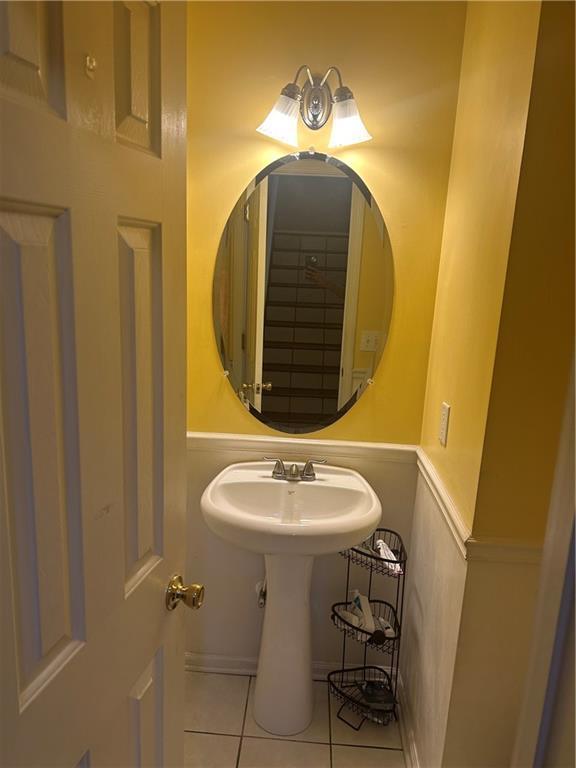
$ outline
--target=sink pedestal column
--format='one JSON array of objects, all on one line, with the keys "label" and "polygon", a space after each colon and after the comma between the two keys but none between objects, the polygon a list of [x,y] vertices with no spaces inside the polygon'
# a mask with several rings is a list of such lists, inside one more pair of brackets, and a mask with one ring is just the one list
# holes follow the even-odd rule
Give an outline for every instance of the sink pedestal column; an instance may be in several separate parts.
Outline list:
[{"label": "sink pedestal column", "polygon": [[254,702],[254,716],[258,724],[268,732],[278,735],[291,735],[305,730],[311,722],[313,710],[312,662],[311,657],[310,590],[314,556],[282,555],[265,555],[267,592],[264,623],[262,633]]}]

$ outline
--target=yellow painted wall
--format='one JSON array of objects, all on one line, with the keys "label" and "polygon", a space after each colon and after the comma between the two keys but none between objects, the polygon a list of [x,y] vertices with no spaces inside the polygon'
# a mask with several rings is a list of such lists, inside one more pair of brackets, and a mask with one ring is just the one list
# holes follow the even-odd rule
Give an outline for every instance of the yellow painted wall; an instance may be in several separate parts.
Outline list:
[{"label": "yellow painted wall", "polygon": [[490,399],[473,530],[476,538],[519,538],[540,543],[544,537],[558,443],[574,351],[574,202],[574,4],[561,2],[545,2],[542,7],[538,45],[522,165]]},{"label": "yellow painted wall", "polygon": [[[522,156],[541,4],[530,2],[474,2],[469,4],[467,13],[461,77],[435,309],[422,433],[422,444],[455,502],[466,524],[472,528],[504,288]],[[442,400],[451,405],[448,445],[442,448],[437,437]]]},{"label": "yellow painted wall", "polygon": [[[327,438],[415,443],[419,440],[459,73],[465,8],[464,2],[348,3],[191,3],[189,7],[188,294],[188,429],[259,434],[273,432],[250,416],[237,400],[224,377],[213,337],[211,304],[212,276],[220,235],[237,198],[259,170],[289,149],[254,131],[300,63],[308,63],[314,71],[323,72],[329,65],[338,65],[355,96],[374,140],[336,153],[363,177],[376,199],[388,227],[394,259],[395,293],[389,340],[375,377],[376,382],[346,416],[316,435]],[[329,128],[313,133],[302,127],[300,133],[303,149],[313,144],[318,151],[326,151]]]}]

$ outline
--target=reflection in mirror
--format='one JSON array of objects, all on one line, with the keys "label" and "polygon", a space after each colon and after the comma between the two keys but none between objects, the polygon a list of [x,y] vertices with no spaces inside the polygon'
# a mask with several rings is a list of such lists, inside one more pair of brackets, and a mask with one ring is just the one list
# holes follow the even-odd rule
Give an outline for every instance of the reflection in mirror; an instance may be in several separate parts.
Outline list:
[{"label": "reflection in mirror", "polygon": [[334,422],[354,404],[368,385],[379,361],[387,339],[393,300],[393,265],[390,244],[381,214],[363,182],[351,169],[335,159],[314,152],[285,157],[265,169],[243,193],[231,213],[221,239],[215,269],[213,293],[214,330],[220,356],[230,382],[243,404],[260,420],[277,429],[292,433],[313,431]]}]

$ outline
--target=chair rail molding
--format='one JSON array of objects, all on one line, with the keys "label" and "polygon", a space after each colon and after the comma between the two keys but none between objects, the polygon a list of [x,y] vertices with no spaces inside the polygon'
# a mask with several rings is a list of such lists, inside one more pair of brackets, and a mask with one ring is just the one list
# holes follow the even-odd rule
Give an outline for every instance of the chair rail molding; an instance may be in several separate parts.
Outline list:
[{"label": "chair rail molding", "polygon": [[376,460],[415,464],[417,460],[417,446],[408,444],[396,444],[377,442],[359,442],[343,440],[323,440],[300,438],[200,432],[187,432],[187,445],[188,451],[200,450],[241,452],[250,454],[280,451],[287,457],[301,459],[321,455],[326,457],[367,458]]},{"label": "chair rail molding", "polygon": [[416,448],[418,470],[430,489],[436,501],[444,519],[460,552],[464,558],[467,558],[467,543],[471,535],[471,529],[465,524],[455,503],[448,492],[435,467],[425,451],[420,447]]}]

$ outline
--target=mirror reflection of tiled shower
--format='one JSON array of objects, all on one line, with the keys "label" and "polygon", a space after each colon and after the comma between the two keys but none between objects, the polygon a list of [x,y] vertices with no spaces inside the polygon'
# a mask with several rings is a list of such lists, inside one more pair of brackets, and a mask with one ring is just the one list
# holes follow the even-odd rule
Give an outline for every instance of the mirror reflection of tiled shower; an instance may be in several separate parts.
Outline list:
[{"label": "mirror reflection of tiled shower", "polygon": [[267,258],[267,280],[264,328],[263,378],[272,382],[272,390],[263,394],[262,413],[271,421],[278,421],[295,432],[308,430],[338,412],[338,392],[347,265],[352,183],[349,178],[277,175],[269,186],[268,220],[270,236]]}]

